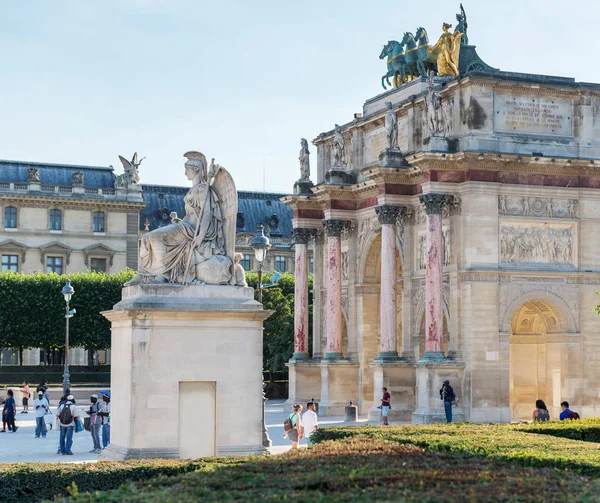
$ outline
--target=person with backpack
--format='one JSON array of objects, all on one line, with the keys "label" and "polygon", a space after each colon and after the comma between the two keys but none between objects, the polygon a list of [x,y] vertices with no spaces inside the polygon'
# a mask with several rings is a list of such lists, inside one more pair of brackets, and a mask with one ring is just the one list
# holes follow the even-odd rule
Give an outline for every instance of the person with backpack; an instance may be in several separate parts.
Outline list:
[{"label": "person with backpack", "polygon": [[75,404],[73,395],[68,395],[65,402],[58,407],[57,416],[60,426],[60,453],[63,455],[73,455],[71,450],[73,441],[73,434],[75,426],[75,421],[80,417],[81,413]]},{"label": "person with backpack", "polygon": [[289,437],[292,445],[292,449],[297,449],[299,439],[303,438],[303,428],[300,414],[302,410],[302,405],[298,404],[293,404],[293,411],[284,422],[284,429],[283,438]]},{"label": "person with backpack", "polygon": [[453,389],[450,384],[449,380],[445,380],[442,387],[439,392],[444,405],[444,409],[447,423],[452,423],[452,403],[456,400],[456,396]]},{"label": "person with backpack", "polygon": [[569,409],[569,404],[566,400],[561,403],[561,412],[559,417],[561,421],[564,420],[569,419],[574,420],[578,420],[581,418],[580,417],[578,413],[573,411]]}]

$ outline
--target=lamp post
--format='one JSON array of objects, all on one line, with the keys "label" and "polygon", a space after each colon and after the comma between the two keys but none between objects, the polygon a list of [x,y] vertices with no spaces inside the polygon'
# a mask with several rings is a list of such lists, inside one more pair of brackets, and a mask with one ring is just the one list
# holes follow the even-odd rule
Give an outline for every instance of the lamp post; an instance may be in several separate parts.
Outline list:
[{"label": "lamp post", "polygon": [[66,303],[66,313],[65,311],[66,326],[65,355],[63,381],[63,395],[67,395],[70,389],[69,362],[69,319],[76,313],[75,309],[71,310],[69,309],[69,305],[71,298],[74,293],[74,289],[71,285],[68,278],[65,285],[62,289],[62,293]]},{"label": "lamp post", "polygon": [[257,232],[251,242],[251,247],[253,248],[258,265],[258,300],[262,305],[262,271],[264,262],[268,251],[271,247],[268,237],[264,235],[264,226],[260,223],[257,227]]},{"label": "lamp post", "polygon": [[[251,242],[251,247],[253,248],[258,265],[258,300],[262,305],[262,271],[264,262],[268,251],[271,247],[268,237],[264,235],[264,226],[260,223],[257,227],[257,232]],[[270,448],[272,444],[266,428],[265,413],[266,397],[264,391],[264,385],[261,374],[262,395],[263,403],[262,419],[263,439],[263,447]]]}]

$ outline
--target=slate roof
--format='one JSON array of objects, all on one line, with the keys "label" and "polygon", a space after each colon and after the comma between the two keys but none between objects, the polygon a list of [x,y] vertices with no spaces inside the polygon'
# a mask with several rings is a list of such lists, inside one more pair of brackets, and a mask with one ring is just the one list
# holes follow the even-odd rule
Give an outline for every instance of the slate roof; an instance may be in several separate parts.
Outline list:
[{"label": "slate roof", "polygon": [[[288,194],[238,191],[238,215],[236,233],[255,233],[257,225],[261,223],[270,228],[271,237],[292,238],[292,226],[293,210],[278,199]],[[147,204],[140,214],[140,230],[144,230],[144,223],[146,219],[150,222],[150,230],[170,224],[169,212],[176,211],[180,219],[185,213],[183,198],[190,187],[184,187],[142,184],[142,198]]]},{"label": "slate roof", "polygon": [[32,167],[39,168],[40,183],[46,185],[72,186],[72,175],[76,172],[84,172],[84,186],[90,188],[114,188],[115,176],[113,167],[104,167],[58,164],[37,162],[6,160],[0,160],[0,182],[11,183],[27,183],[28,179],[27,174],[27,169]]}]

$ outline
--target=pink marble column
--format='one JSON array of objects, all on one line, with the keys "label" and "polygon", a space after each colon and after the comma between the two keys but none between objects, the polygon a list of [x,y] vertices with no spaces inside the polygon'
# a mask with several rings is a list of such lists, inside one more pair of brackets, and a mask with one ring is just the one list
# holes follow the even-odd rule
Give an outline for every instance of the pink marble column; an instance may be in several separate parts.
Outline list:
[{"label": "pink marble column", "polygon": [[380,301],[380,352],[376,360],[381,361],[398,359],[397,344],[397,298],[396,294],[397,272],[397,258],[395,224],[401,210],[400,206],[383,205],[375,208],[377,214],[382,227],[381,260]]},{"label": "pink marble column", "polygon": [[419,196],[420,200],[424,205],[427,216],[427,226],[426,245],[427,251],[425,297],[426,308],[425,319],[425,350],[424,359],[430,359],[443,358],[443,290],[443,260],[442,213],[444,208],[451,200],[452,195],[431,193]]},{"label": "pink marble column", "polygon": [[327,238],[327,294],[326,317],[327,343],[325,359],[337,359],[342,358],[342,294],[341,285],[342,281],[341,268],[341,233],[347,222],[344,220],[327,220],[323,222]]},{"label": "pink marble column", "polygon": [[293,360],[301,360],[309,358],[308,349],[308,280],[309,268],[308,245],[309,240],[315,230],[308,228],[294,228],[295,246],[295,291],[294,314],[294,349]]}]

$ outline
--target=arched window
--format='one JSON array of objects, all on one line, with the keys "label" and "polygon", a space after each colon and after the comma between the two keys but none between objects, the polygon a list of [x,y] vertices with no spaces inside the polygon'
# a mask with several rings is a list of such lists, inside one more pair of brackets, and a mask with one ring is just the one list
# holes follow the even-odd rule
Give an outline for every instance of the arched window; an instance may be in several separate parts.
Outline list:
[{"label": "arched window", "polygon": [[4,218],[4,224],[5,228],[17,228],[17,209],[11,206],[5,207]]},{"label": "arched window", "polygon": [[62,230],[62,214],[61,210],[55,209],[51,209],[49,214],[50,218],[50,230]]},{"label": "arched window", "polygon": [[102,212],[94,212],[93,215],[93,232],[105,232],[105,214]]}]

